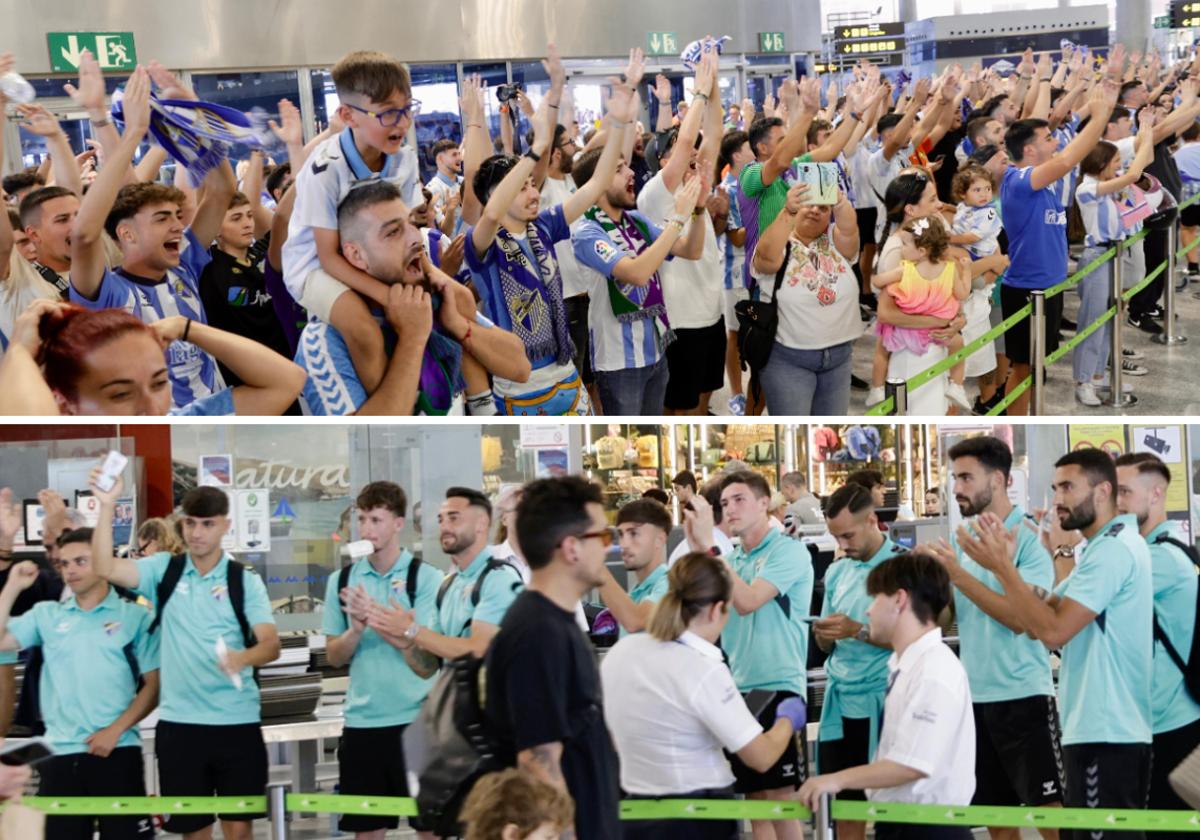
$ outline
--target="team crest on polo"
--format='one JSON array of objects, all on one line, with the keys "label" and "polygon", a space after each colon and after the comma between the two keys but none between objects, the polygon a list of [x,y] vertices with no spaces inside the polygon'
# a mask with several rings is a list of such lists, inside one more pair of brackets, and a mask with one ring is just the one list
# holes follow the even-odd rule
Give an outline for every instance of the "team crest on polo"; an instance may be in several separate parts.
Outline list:
[{"label": "team crest on polo", "polygon": [[220,601],[226,597],[227,593],[227,586],[224,584],[214,584],[211,588],[211,594],[215,600]]},{"label": "team crest on polo", "polygon": [[117,621],[104,622],[103,628],[106,636],[113,636],[121,627],[121,622]]},{"label": "team crest on polo", "polygon": [[404,588],[404,582],[398,578],[393,578],[390,583],[390,587],[394,595],[399,595]]}]

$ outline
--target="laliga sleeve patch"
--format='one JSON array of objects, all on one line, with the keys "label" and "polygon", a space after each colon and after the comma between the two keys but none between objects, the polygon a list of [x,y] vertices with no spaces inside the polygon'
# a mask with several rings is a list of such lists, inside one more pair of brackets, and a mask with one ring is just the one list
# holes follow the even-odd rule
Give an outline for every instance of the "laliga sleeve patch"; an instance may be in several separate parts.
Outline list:
[{"label": "laliga sleeve patch", "polygon": [[597,256],[606,262],[612,260],[616,255],[616,249],[608,242],[601,240],[597,240],[594,245],[594,250]]}]

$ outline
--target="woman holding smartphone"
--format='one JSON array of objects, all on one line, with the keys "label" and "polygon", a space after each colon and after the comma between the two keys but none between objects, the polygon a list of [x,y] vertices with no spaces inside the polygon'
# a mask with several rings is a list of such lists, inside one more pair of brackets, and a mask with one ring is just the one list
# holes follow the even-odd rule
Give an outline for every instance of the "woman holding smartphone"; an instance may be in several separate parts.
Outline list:
[{"label": "woman holding smartphone", "polygon": [[[652,614],[647,632],[629,635],[613,646],[601,666],[606,723],[621,759],[621,787],[631,799],[686,798],[709,799],[732,798],[733,774],[723,749],[735,754],[748,766],[762,772],[774,765],[797,732],[803,737],[806,711],[803,699],[790,697],[779,705],[778,716],[770,730],[764,731],[740,694],[716,644],[727,621],[733,583],[723,561],[707,553],[693,552],[680,559],[669,571],[669,589]],[[736,820],[643,820],[622,822],[623,840],[735,840],[739,834]]]}]

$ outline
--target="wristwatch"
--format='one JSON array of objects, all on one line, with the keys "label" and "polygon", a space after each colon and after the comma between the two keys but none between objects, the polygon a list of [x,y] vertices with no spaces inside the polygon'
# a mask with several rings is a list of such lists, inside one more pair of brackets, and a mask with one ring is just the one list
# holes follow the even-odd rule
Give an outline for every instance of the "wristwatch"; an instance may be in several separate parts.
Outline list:
[{"label": "wristwatch", "polygon": [[415,641],[415,640],[421,629],[420,625],[414,622],[403,633],[404,638],[410,641]]},{"label": "wristwatch", "polygon": [[715,557],[721,557],[721,550],[719,546],[713,545],[709,550],[710,554]]},{"label": "wristwatch", "polygon": [[865,642],[869,641],[869,624],[863,624],[853,637],[860,642]]}]

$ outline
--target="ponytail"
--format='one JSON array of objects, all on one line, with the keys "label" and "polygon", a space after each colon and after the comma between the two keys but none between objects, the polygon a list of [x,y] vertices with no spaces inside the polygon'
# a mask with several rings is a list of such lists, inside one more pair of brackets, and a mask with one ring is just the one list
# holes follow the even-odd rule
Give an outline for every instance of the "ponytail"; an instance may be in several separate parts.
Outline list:
[{"label": "ponytail", "polygon": [[677,560],[668,573],[669,590],[653,609],[646,631],[659,641],[675,641],[686,631],[691,621],[706,607],[715,603],[728,604],[732,594],[732,579],[724,563],[710,554],[702,552],[692,552]]}]

